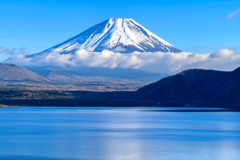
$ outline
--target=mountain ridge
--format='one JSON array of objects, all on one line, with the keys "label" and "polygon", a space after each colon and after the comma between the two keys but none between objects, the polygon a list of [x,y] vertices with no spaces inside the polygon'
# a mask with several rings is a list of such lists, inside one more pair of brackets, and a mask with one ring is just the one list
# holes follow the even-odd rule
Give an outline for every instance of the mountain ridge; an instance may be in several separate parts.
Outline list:
[{"label": "mountain ridge", "polygon": [[101,92],[106,91],[134,91],[141,87],[150,82],[144,82],[133,80],[120,78],[95,76],[85,76],[80,72],[73,73],[75,72],[68,72],[68,70],[56,69],[47,69],[41,68],[41,70],[25,68],[14,64],[0,63],[0,90],[25,90],[23,89],[32,90],[76,90],[97,91]]},{"label": "mountain ridge", "polygon": [[229,88],[236,83],[240,81],[239,77],[234,71],[230,72],[222,71],[211,70],[199,69],[189,69],[172,76],[167,77],[160,80],[154,83],[148,85],[141,88],[136,92],[136,96],[140,99],[147,100],[156,101],[175,102],[204,101],[212,99]]}]

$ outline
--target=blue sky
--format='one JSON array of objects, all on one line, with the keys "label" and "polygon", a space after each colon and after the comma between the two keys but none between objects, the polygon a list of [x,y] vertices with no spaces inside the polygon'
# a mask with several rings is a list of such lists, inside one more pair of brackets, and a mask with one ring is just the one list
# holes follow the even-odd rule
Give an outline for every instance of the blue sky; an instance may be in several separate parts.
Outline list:
[{"label": "blue sky", "polygon": [[[40,0],[36,1],[28,0],[0,0],[0,47],[4,47],[8,49],[17,48],[15,49],[25,48],[31,54],[39,52],[51,47],[69,38],[78,34],[92,26],[109,18],[131,18],[133,19],[157,35],[183,51],[198,53],[212,53],[224,48],[237,50],[235,51],[240,53],[240,0],[203,0],[199,1],[185,0],[167,0],[163,1],[159,0],[123,0],[119,1],[105,0],[93,0],[89,1],[73,0]],[[0,61],[6,58],[10,55],[0,54]]]}]

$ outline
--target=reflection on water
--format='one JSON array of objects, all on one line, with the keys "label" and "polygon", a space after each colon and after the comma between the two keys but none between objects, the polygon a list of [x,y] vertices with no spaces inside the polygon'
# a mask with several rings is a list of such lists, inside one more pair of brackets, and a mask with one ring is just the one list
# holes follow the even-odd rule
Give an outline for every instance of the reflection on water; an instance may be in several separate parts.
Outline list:
[{"label": "reflection on water", "polygon": [[[236,112],[151,112],[152,108],[55,108],[0,108],[0,159],[12,160],[19,159],[53,160],[58,159],[63,160],[67,159],[78,160],[122,160],[129,159],[133,160],[160,159],[166,160],[177,159],[187,159],[202,160],[212,159],[223,160],[227,159],[236,160],[240,160],[240,113]],[[143,113],[138,111],[148,110]]]},{"label": "reflection on water", "polygon": [[9,156],[3,155],[5,156],[0,156],[0,160],[72,160],[68,158],[69,159],[59,158],[54,158],[44,157],[38,156],[40,157],[28,156],[18,156],[14,155],[16,156],[12,155],[14,156],[10,155],[11,156],[7,155]]}]

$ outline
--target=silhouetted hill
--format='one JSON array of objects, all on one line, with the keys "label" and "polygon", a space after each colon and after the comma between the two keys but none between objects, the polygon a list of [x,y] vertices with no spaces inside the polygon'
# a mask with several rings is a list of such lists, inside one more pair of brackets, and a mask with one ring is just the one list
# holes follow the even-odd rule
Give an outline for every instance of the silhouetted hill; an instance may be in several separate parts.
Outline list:
[{"label": "silhouetted hill", "polygon": [[214,88],[219,86],[220,84],[216,85],[216,83],[224,79],[229,75],[230,75],[230,72],[216,71],[212,70],[194,69],[189,69],[191,70],[186,70],[173,76],[171,76],[161,79],[161,80],[143,87],[139,89],[136,93],[137,98],[140,99],[158,101],[173,102],[177,102],[201,100],[205,100],[210,98],[214,96],[218,93],[220,89],[216,90]]},{"label": "silhouetted hill", "polygon": [[135,96],[136,99],[141,100],[157,101],[167,105],[171,104],[180,106],[185,104],[189,104],[199,106],[229,107],[240,108],[240,68],[238,68],[231,72],[216,71],[212,70],[194,69],[186,70],[173,76],[166,77],[156,82],[143,87],[136,91]]},{"label": "silhouetted hill", "polygon": [[216,90],[220,93],[216,95],[216,96],[210,99],[210,104],[214,106],[233,106],[235,109],[236,107],[240,109],[240,67],[239,67],[232,72],[226,77],[215,85]]}]

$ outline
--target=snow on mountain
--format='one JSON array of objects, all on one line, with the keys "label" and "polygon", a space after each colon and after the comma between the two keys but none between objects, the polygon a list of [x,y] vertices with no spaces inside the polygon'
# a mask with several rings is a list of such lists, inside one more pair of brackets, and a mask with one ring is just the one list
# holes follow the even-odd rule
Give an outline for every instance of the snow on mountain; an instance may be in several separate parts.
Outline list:
[{"label": "snow on mountain", "polygon": [[77,50],[82,49],[89,51],[100,52],[104,50],[108,50],[116,52],[126,53],[130,53],[135,51],[144,52],[154,52],[158,51],[167,52],[181,52],[181,51],[162,39],[157,36],[142,26],[132,19],[118,18],[111,18],[103,22],[92,27],[76,36],[71,38],[66,41],[44,51],[33,55],[30,57],[34,57],[40,54],[53,51],[64,54],[73,52]]}]

